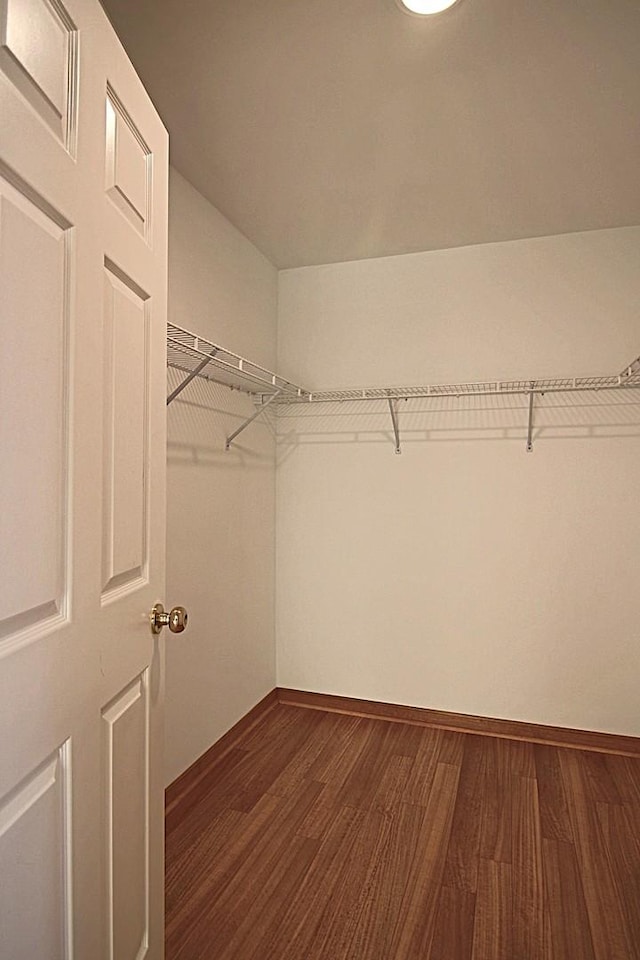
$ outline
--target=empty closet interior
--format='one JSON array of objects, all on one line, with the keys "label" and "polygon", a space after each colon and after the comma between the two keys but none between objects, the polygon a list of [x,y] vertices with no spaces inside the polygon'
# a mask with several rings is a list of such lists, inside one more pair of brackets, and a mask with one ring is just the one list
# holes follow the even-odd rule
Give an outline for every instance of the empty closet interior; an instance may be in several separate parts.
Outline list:
[{"label": "empty closet interior", "polygon": [[279,271],[175,170],[171,172],[168,361],[168,590],[191,610],[190,634],[167,647],[167,783],[174,779],[274,686],[546,724],[637,735],[635,677],[639,650],[634,598],[640,565],[636,482],[640,429],[637,253],[640,229],[628,227]]}]

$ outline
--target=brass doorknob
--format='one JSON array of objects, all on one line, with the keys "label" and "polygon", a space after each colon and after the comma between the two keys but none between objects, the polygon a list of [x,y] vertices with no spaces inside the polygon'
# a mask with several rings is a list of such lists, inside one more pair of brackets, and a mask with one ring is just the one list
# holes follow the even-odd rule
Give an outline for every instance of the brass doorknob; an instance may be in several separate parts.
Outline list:
[{"label": "brass doorknob", "polygon": [[184,631],[188,622],[188,614],[185,608],[181,606],[173,607],[170,612],[165,612],[163,605],[158,602],[153,608],[150,615],[151,632],[155,635],[159,634],[164,626],[169,626],[170,631],[174,633],[180,633]]}]

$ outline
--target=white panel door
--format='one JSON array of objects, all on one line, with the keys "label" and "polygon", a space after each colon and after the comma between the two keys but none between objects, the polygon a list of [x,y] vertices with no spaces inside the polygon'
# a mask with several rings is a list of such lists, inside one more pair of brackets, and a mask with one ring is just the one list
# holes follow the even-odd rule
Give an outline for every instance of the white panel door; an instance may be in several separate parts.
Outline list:
[{"label": "white panel door", "polygon": [[161,764],[163,673],[162,636],[152,637],[148,612],[164,596],[165,474],[165,367],[168,143],[166,132],[96,0],[0,0],[0,767],[0,957],[10,960],[138,960],[163,956],[163,790]]}]

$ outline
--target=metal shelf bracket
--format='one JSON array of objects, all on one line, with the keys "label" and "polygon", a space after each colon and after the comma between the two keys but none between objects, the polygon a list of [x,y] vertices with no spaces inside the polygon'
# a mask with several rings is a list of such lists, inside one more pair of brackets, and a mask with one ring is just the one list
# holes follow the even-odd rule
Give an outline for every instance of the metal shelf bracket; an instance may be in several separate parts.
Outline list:
[{"label": "metal shelf bracket", "polygon": [[640,374],[640,356],[621,372],[621,379],[630,379],[636,377]]},{"label": "metal shelf bracket", "polygon": [[390,397],[388,399],[389,408],[395,437],[395,453],[399,455],[401,451],[399,429],[397,411],[394,399]]},{"label": "metal shelf bracket", "polygon": [[268,398],[251,417],[246,420],[226,439],[225,450],[228,451],[233,441],[256,419],[265,411],[267,407],[279,397],[282,392],[281,389]]},{"label": "metal shelf bracket", "polygon": [[180,394],[193,379],[200,375],[204,368],[208,365],[210,361],[218,352],[218,347],[214,347],[211,351],[208,357],[204,358],[197,366],[194,370],[190,372],[180,384],[168,395],[166,402],[167,406]]},{"label": "metal shelf bracket", "polygon": [[527,442],[526,447],[527,452],[533,452],[533,444],[532,440],[533,424],[534,398],[533,381],[531,384],[531,389],[529,393],[529,401],[528,424]]}]

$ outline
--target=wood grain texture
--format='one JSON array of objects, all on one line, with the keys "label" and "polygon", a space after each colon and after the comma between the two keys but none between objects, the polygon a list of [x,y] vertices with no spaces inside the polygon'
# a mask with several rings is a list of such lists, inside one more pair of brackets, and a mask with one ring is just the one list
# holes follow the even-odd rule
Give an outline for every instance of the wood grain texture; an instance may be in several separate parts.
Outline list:
[{"label": "wood grain texture", "polygon": [[538,724],[521,721],[482,717],[432,709],[373,701],[278,687],[277,694],[279,703],[360,717],[374,718],[438,728],[444,730],[539,743],[623,756],[640,757],[640,738],[615,734]]},{"label": "wood grain texture", "polygon": [[[575,850],[572,844],[550,839],[542,839],[542,859],[544,867],[545,895],[545,945],[544,956],[550,958],[579,957],[583,960],[594,960],[594,955],[586,905]],[[572,923],[567,923],[566,917],[574,918]]]},{"label": "wood grain texture", "polygon": [[482,809],[483,797],[481,789],[485,764],[485,752],[481,737],[469,737],[468,742],[463,754],[443,880],[444,885],[475,894],[477,886],[477,875],[482,823]]},{"label": "wood grain texture", "polygon": [[447,730],[273,703],[255,722],[242,728],[215,763],[200,768],[184,802],[173,807],[167,820],[167,960],[640,960],[640,759]]},{"label": "wood grain texture", "polygon": [[512,864],[489,859],[481,858],[479,862],[472,949],[471,956],[472,960],[511,960],[514,956],[512,945],[514,925],[513,920],[512,877]]},{"label": "wood grain texture", "polygon": [[186,806],[190,802],[197,803],[198,797],[194,792],[207,776],[210,769],[218,764],[228,753],[234,749],[238,741],[246,732],[251,730],[278,702],[277,690],[273,689],[261,700],[184,772],[171,783],[165,793],[165,816],[170,817],[177,808],[176,821],[180,820],[187,813]]},{"label": "wood grain texture", "polygon": [[480,848],[479,852],[480,858],[506,863],[511,863],[511,783],[512,779],[511,756],[512,741],[487,737],[483,742],[485,763],[481,788],[483,805],[481,823]]},{"label": "wood grain texture", "polygon": [[514,956],[529,960],[543,960],[543,888],[541,831],[537,783],[535,779],[517,777],[512,780],[511,792],[512,802],[512,865],[517,864],[517,869],[512,870],[513,924],[513,938],[512,943]]},{"label": "wood grain texture", "polygon": [[472,953],[476,902],[476,895],[457,888],[445,886],[441,888],[430,955],[430,960],[445,957],[449,960],[468,960]]},{"label": "wood grain texture", "polygon": [[573,835],[561,773],[557,749],[544,745],[535,745],[534,750],[540,808],[541,828],[542,836],[547,839],[573,843]]},{"label": "wood grain texture", "polygon": [[625,918],[616,880],[616,868],[608,856],[606,843],[596,805],[591,796],[589,774],[585,756],[579,752],[565,751],[559,756],[575,843],[576,856],[583,888],[596,960],[626,960],[630,957],[640,956],[640,944],[634,944],[632,932]]}]

